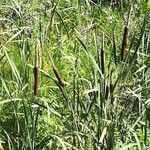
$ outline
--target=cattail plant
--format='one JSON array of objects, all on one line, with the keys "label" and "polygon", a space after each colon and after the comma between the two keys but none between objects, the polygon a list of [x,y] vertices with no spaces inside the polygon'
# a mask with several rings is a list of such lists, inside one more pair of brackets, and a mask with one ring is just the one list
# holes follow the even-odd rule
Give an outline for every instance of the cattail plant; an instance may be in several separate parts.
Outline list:
[{"label": "cattail plant", "polygon": [[65,86],[65,82],[62,77],[58,69],[55,65],[51,57],[49,55],[50,63],[51,61],[51,66],[55,75],[55,76],[57,79],[60,86],[64,87]]},{"label": "cattail plant", "polygon": [[37,95],[38,93],[38,81],[39,83],[38,79],[39,71],[37,66],[34,66],[33,70],[34,76],[34,95]]},{"label": "cattail plant", "polygon": [[121,61],[123,61],[124,63],[126,56],[126,52],[127,44],[129,33],[129,27],[130,21],[131,7],[130,10],[128,12],[126,23],[125,28],[124,26],[124,31],[122,43],[121,54]]},{"label": "cattail plant", "polygon": [[53,71],[60,85],[63,87],[65,86],[65,82],[62,78],[59,71],[58,70],[57,68],[54,64],[52,65]]},{"label": "cattail plant", "polygon": [[34,95],[37,95],[38,93],[39,79],[39,63],[40,55],[39,57],[40,53],[40,44],[38,40],[38,44],[36,48],[35,49],[35,64],[33,69],[34,77]]}]

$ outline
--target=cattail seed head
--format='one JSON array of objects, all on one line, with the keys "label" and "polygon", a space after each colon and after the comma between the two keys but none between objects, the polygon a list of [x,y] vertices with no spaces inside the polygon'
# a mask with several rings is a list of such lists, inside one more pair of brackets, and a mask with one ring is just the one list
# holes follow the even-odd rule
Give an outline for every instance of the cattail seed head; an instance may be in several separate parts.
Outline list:
[{"label": "cattail seed head", "polygon": [[124,28],[123,41],[122,42],[121,55],[121,61],[125,61],[126,53],[127,42],[128,38],[129,29],[126,25]]},{"label": "cattail seed head", "polygon": [[39,80],[38,82],[38,76],[39,72],[38,67],[35,66],[33,69],[34,77],[34,95],[37,95],[38,93],[38,84]]},{"label": "cattail seed head", "polygon": [[105,99],[107,100],[108,99],[109,91],[109,86],[106,86],[105,93]]},{"label": "cattail seed head", "polygon": [[57,67],[53,65],[53,71],[60,85],[63,87],[65,86],[65,83],[60,74],[57,68],[55,68]]},{"label": "cattail seed head", "polygon": [[131,8],[130,8],[128,12],[126,22],[126,26],[124,27],[124,31],[122,43],[121,54],[121,61],[123,61],[124,63],[126,56],[126,51],[128,38],[129,32],[129,26],[130,22]]}]

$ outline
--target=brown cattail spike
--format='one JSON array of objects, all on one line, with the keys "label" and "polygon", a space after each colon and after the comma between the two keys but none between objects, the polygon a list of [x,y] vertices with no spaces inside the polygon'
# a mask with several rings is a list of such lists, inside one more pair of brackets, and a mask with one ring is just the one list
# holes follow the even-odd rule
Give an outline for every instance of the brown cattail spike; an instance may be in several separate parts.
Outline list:
[{"label": "brown cattail spike", "polygon": [[129,32],[129,25],[130,21],[131,7],[130,10],[129,9],[126,22],[126,26],[124,27],[124,31],[122,43],[121,54],[121,61],[123,61],[124,63],[126,56],[126,51],[128,38]]},{"label": "brown cattail spike", "polygon": [[112,81],[113,77],[112,78],[113,72],[113,70],[111,70],[110,75],[110,79],[109,88],[110,92],[109,90],[110,94],[111,103],[113,104],[114,98],[114,86]]},{"label": "brown cattail spike", "polygon": [[65,86],[65,82],[62,78],[59,71],[58,70],[56,66],[55,66],[53,61],[50,55],[49,56],[49,57],[53,71],[59,83],[59,86],[60,84],[63,88]]},{"label": "brown cattail spike", "polygon": [[125,61],[126,51],[127,44],[128,36],[129,28],[126,26],[125,25],[123,39],[122,43],[121,54],[121,61]]},{"label": "brown cattail spike", "polygon": [[113,105],[114,97],[114,90],[113,85],[114,84],[110,83],[110,96],[111,102]]},{"label": "brown cattail spike", "polygon": [[108,99],[109,91],[109,86],[107,84],[105,91],[105,99],[107,100]]},{"label": "brown cattail spike", "polygon": [[52,65],[53,69],[53,71],[60,85],[63,87],[65,86],[65,83],[60,74],[58,70],[54,65],[53,63],[53,67]]},{"label": "brown cattail spike", "polygon": [[38,70],[39,72],[38,67],[35,66],[33,69],[34,77],[34,95],[37,95],[38,93]]},{"label": "brown cattail spike", "polygon": [[34,92],[34,95],[37,95],[38,93],[39,79],[39,65],[40,59],[39,61],[40,57],[40,53],[39,55],[41,48],[39,40],[37,40],[37,45],[35,49],[35,62],[33,70],[34,76],[34,88],[33,86],[34,90],[33,88]]}]

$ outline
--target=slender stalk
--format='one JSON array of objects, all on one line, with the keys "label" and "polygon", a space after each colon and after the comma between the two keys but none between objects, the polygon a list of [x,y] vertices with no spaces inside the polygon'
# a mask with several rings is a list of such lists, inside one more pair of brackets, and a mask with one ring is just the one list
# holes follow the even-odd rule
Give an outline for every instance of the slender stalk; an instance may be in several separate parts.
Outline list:
[{"label": "slender stalk", "polygon": [[113,40],[112,38],[113,45],[114,57],[114,61],[116,66],[117,64],[117,56],[116,52],[117,54],[116,49],[116,47],[115,34],[113,29]]},{"label": "slender stalk", "polygon": [[103,34],[102,44],[101,53],[101,66],[102,74],[106,73],[105,72],[105,59],[104,46],[104,41],[105,43],[104,39],[105,41],[104,32]]}]

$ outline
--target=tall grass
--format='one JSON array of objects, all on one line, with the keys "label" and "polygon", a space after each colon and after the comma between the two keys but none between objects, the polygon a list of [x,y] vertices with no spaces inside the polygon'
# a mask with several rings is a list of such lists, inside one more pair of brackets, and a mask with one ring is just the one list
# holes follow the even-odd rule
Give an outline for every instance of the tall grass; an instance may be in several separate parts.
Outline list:
[{"label": "tall grass", "polygon": [[[103,5],[103,1],[93,3],[92,1],[58,1],[30,1],[2,0],[0,10],[1,15],[0,20],[1,31],[0,29],[0,78],[1,82],[0,91],[0,140],[4,148],[12,150],[28,149],[35,150],[48,149],[57,150],[61,149],[89,150],[93,149],[98,150],[142,150],[147,148],[150,144],[149,135],[149,125],[150,101],[149,96],[150,76],[149,63],[150,57],[149,53],[150,29],[149,9],[150,5],[147,0],[142,2],[138,0],[132,3],[123,0],[119,4],[107,3]],[[125,25],[124,18],[127,18]]]}]

